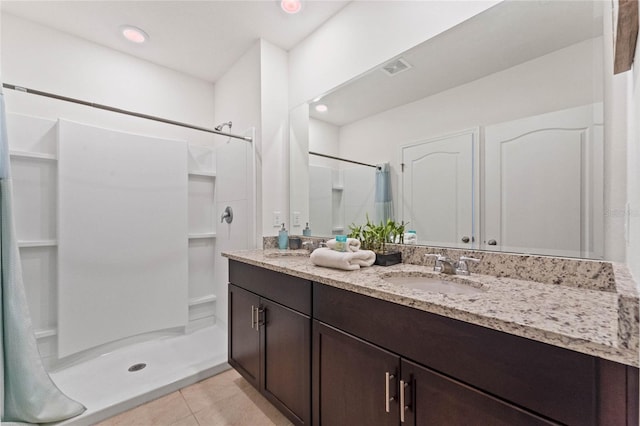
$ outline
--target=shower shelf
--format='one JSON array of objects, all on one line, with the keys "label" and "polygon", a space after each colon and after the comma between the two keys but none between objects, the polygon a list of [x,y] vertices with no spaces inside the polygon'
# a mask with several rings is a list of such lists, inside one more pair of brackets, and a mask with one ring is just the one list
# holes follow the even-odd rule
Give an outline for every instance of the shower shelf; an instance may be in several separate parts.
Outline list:
[{"label": "shower shelf", "polygon": [[50,247],[57,246],[58,243],[57,240],[32,240],[30,241],[18,241],[18,247],[22,248],[41,247]]},{"label": "shower shelf", "polygon": [[207,233],[190,233],[188,237],[190,239],[215,239],[216,237],[216,233],[214,232],[211,232]]},{"label": "shower shelf", "polygon": [[57,161],[56,155],[34,152],[18,151],[10,150],[10,157],[28,159],[38,160]]},{"label": "shower shelf", "polygon": [[34,333],[35,337],[39,340],[44,338],[56,336],[58,332],[57,333],[57,328],[50,328],[48,329],[43,329],[35,330]]},{"label": "shower shelf", "polygon": [[216,176],[216,172],[214,171],[192,171],[188,173],[190,177],[191,176],[195,176],[206,177],[215,178]]},{"label": "shower shelf", "polygon": [[198,305],[215,302],[217,300],[217,296],[212,294],[195,298],[189,299],[189,306],[193,306]]}]

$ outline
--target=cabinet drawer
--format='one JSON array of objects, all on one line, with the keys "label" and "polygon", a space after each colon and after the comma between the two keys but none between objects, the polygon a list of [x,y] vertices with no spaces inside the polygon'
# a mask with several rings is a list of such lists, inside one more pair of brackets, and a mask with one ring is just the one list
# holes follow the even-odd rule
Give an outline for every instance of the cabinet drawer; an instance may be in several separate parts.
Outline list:
[{"label": "cabinet drawer", "polygon": [[553,346],[362,295],[320,284],[314,282],[314,318],[343,330],[472,386],[563,423],[575,425],[596,425],[597,403],[597,383],[596,358]]},{"label": "cabinet drawer", "polygon": [[237,286],[245,289],[307,315],[311,316],[311,295],[312,289],[310,281],[236,261],[229,259],[229,278],[230,282]]}]

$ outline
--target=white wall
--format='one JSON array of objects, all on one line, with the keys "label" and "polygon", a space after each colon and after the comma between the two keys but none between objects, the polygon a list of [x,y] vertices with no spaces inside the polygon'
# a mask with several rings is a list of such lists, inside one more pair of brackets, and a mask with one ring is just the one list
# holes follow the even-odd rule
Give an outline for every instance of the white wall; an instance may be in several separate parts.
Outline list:
[{"label": "white wall", "polygon": [[353,1],[303,41],[294,47],[289,53],[289,106],[296,106],[353,78],[416,45],[460,23],[500,2],[498,1],[421,1],[411,2],[401,1],[369,2]]},{"label": "white wall", "polygon": [[[261,157],[262,161],[262,231],[261,236],[277,235],[279,228],[274,226],[273,212],[278,211],[284,223],[289,215],[289,152],[288,143],[289,139],[288,118],[288,57],[286,51],[264,40],[260,40],[260,69],[261,97],[258,105],[261,109],[262,133]],[[287,222],[286,227],[293,233],[292,224]],[[300,227],[296,234],[302,233]]]},{"label": "white wall", "polygon": [[213,124],[213,84],[180,73],[39,25],[4,13],[2,17],[3,21],[2,53],[4,82],[85,99],[94,102],[205,126]]},{"label": "white wall", "polygon": [[[67,96],[207,127],[214,125],[214,86],[210,83],[133,57],[8,14],[3,12],[1,45],[3,82]],[[92,109],[85,107],[26,95],[5,89],[8,111],[55,118],[61,113],[87,123],[97,123],[106,127],[117,126],[120,130],[143,133],[161,132],[160,136],[179,139],[188,139],[192,144],[210,145],[214,136],[204,133]]]}]

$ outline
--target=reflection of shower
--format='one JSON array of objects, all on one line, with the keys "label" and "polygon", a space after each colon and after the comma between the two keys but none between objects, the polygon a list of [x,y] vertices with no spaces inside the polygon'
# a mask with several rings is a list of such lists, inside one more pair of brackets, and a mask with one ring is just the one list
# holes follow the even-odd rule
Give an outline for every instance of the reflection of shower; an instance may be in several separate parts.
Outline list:
[{"label": "reflection of shower", "polygon": [[222,131],[225,126],[228,126],[230,131],[232,127],[232,121],[230,121],[222,123],[215,127],[215,130],[218,131]]}]

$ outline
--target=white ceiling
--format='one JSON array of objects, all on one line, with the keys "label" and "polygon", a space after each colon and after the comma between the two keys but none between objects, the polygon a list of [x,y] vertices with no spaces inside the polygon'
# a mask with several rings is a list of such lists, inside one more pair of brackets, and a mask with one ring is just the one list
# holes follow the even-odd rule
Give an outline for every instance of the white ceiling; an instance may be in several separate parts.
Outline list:
[{"label": "white ceiling", "polygon": [[[12,14],[71,34],[91,41],[200,78],[213,83],[261,37],[287,51],[301,41],[328,19],[349,3],[349,1],[304,1],[302,11],[295,15],[288,15],[281,10],[277,0],[249,1],[240,0],[218,1],[18,1],[2,0],[1,5],[2,12]],[[134,25],[144,30],[149,35],[150,41],[142,45],[135,45],[123,39],[117,28],[124,24]]]},{"label": "white ceiling", "polygon": [[389,109],[447,90],[602,34],[602,3],[597,1],[522,1],[515,0],[503,2],[459,25],[400,55],[413,67],[390,77],[379,67],[325,95],[317,103],[328,104],[329,110],[323,114],[310,107],[310,115],[315,118],[339,126],[344,125]]}]

